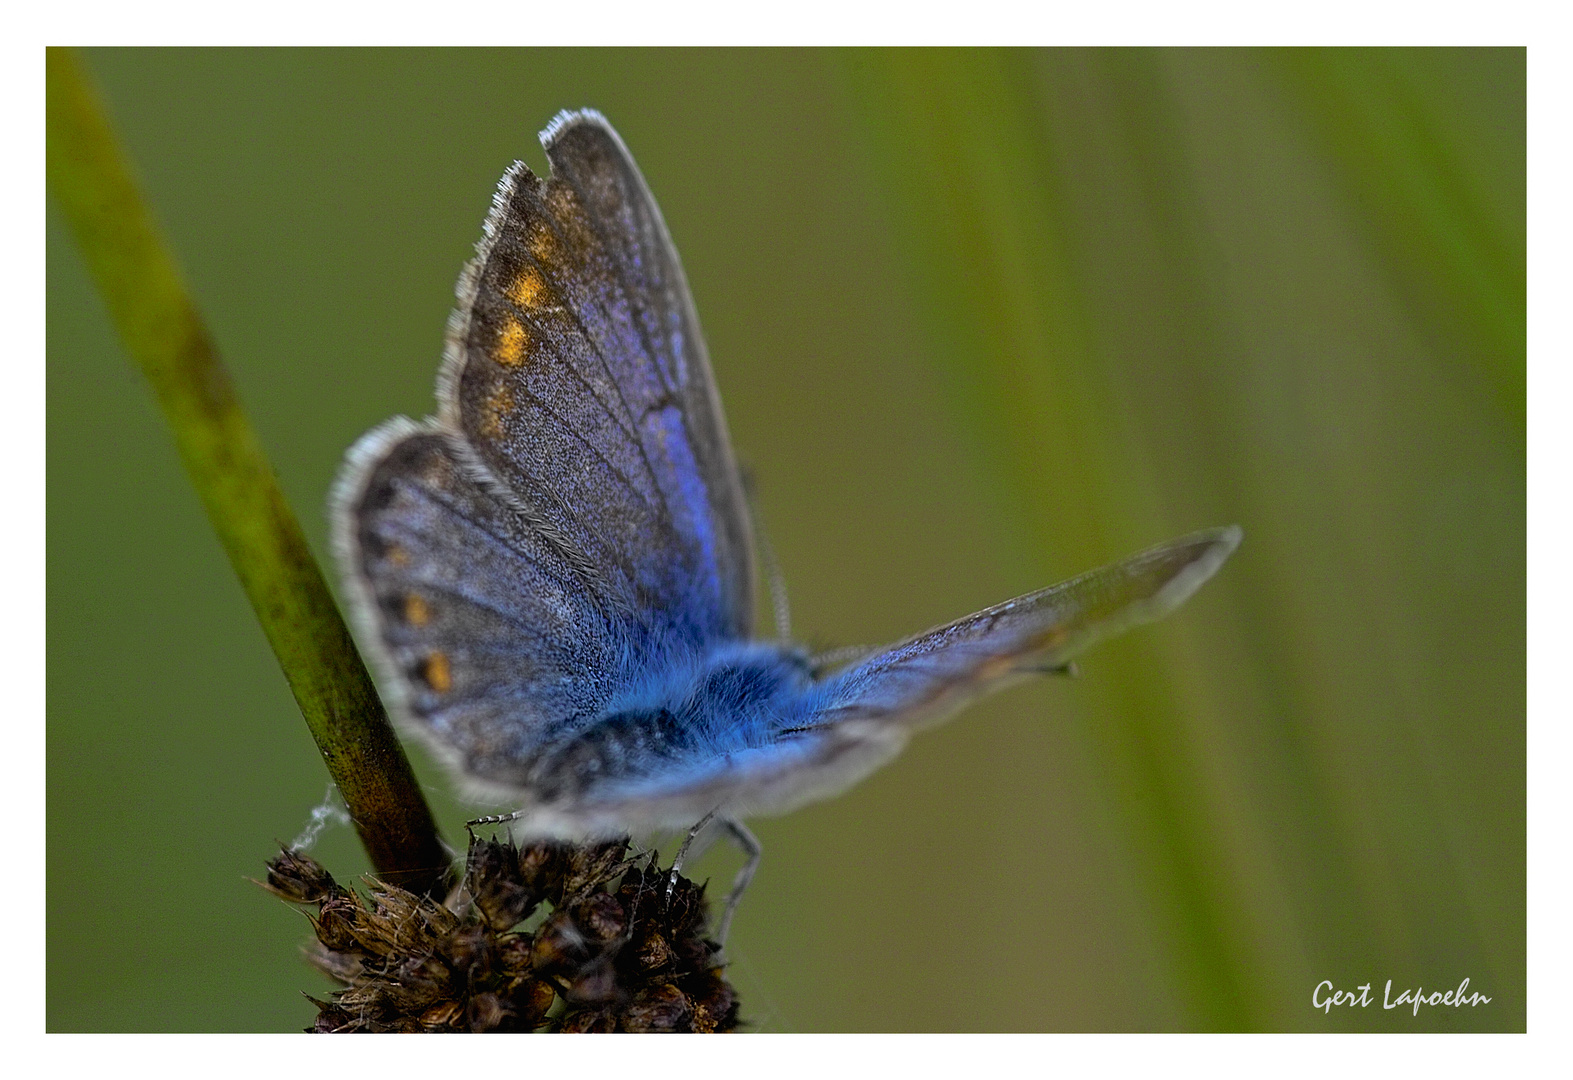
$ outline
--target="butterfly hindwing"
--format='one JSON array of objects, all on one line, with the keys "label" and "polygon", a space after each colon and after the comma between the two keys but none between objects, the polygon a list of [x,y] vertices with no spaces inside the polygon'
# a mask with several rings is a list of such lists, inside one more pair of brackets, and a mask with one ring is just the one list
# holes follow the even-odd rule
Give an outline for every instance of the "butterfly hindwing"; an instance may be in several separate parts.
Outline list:
[{"label": "butterfly hindwing", "polygon": [[538,747],[578,719],[594,715],[616,688],[621,650],[617,616],[589,584],[573,553],[519,508],[485,489],[477,470],[465,462],[463,445],[441,429],[397,419],[366,435],[351,453],[337,492],[336,543],[347,570],[352,604],[396,710],[475,779],[513,785]]},{"label": "butterfly hindwing", "polygon": [[696,643],[747,635],[752,613],[752,551],[746,506],[686,281],[654,200],[621,141],[597,113],[563,114],[542,134],[552,174],[542,182],[521,164],[510,170],[499,189],[480,250],[463,280],[439,394],[441,420],[459,430],[497,480],[584,555],[637,618]]},{"label": "butterfly hindwing", "polygon": [[1026,675],[1060,669],[1093,644],[1137,625],[1159,619],[1181,603],[1216,571],[1240,541],[1240,530],[1228,527],[1192,534],[1060,584],[993,607],[899,643],[828,678],[819,689],[814,728],[857,722],[914,726],[942,719],[979,695]]}]

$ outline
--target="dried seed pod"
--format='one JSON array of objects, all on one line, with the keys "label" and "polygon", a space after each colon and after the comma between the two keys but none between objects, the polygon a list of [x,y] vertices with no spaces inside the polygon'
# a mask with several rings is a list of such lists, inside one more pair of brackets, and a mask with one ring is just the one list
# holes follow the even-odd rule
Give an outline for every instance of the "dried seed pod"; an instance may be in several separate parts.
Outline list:
[{"label": "dried seed pod", "polygon": [[617,1018],[611,1009],[584,1009],[565,1015],[556,1030],[565,1033],[610,1033],[618,1031]]},{"label": "dried seed pod", "polygon": [[508,997],[513,1009],[521,1024],[520,1030],[531,1030],[541,1024],[557,999],[556,991],[549,983],[531,978],[516,980],[509,988]]},{"label": "dried seed pod", "polygon": [[267,864],[267,879],[263,886],[283,899],[293,903],[314,903],[345,893],[323,867],[304,853],[285,848]]},{"label": "dried seed pod", "polygon": [[473,1032],[485,1032],[500,1030],[513,1015],[510,1005],[499,994],[488,992],[475,995],[469,999],[467,1017],[469,1030]]},{"label": "dried seed pod", "polygon": [[641,993],[626,1007],[621,1018],[623,1029],[630,1032],[676,1032],[688,1030],[688,1023],[692,1013],[692,1007],[686,995],[674,985],[668,983],[656,986]]},{"label": "dried seed pod", "polygon": [[360,936],[357,929],[365,914],[359,903],[352,895],[342,894],[332,897],[321,904],[318,915],[312,920],[315,933],[322,946],[331,952],[350,953],[361,952]]},{"label": "dried seed pod", "polygon": [[486,978],[493,970],[501,968],[500,942],[484,923],[476,922],[461,926],[441,941],[437,947],[440,954],[455,971],[463,973],[472,986]]},{"label": "dried seed pod", "polygon": [[515,981],[531,976],[533,970],[532,955],[533,939],[531,935],[523,934],[510,934],[494,940],[494,951],[492,959],[500,978],[511,981]]},{"label": "dried seed pod", "polygon": [[312,1028],[307,1030],[316,1033],[331,1033],[356,1030],[354,1017],[349,1011],[338,1005],[310,999],[318,1006],[319,1011]]},{"label": "dried seed pod", "polygon": [[419,1021],[425,1029],[437,1031],[451,1029],[464,1010],[459,1002],[450,1000],[434,1006],[419,1017]]},{"label": "dried seed pod", "polygon": [[691,1030],[700,1033],[724,1032],[733,1030],[737,1023],[738,1004],[735,993],[718,968],[692,977],[684,983],[693,1006],[693,1013],[690,1023]]},{"label": "dried seed pod", "polygon": [[530,916],[541,901],[541,893],[525,880],[521,872],[519,852],[512,844],[472,838],[467,860],[464,889],[487,922],[496,931],[507,931]]},{"label": "dried seed pod", "polygon": [[567,849],[564,845],[550,841],[538,841],[519,848],[517,852],[518,874],[520,880],[535,895],[555,904],[561,900],[563,872]]},{"label": "dried seed pod", "polygon": [[546,976],[572,973],[589,958],[589,950],[584,935],[568,912],[558,911],[549,916],[536,931],[532,946],[532,968],[539,975]]},{"label": "dried seed pod", "polygon": [[563,980],[563,995],[568,1002],[574,1005],[589,1005],[614,1002],[625,999],[629,996],[610,960],[605,957],[581,966]]},{"label": "dried seed pod", "polygon": [[577,925],[584,935],[591,940],[605,942],[621,936],[626,926],[626,915],[622,905],[611,894],[604,892],[593,892],[573,903],[569,910]]},{"label": "dried seed pod", "polygon": [[408,957],[390,969],[383,983],[383,996],[386,1006],[401,1014],[418,1015],[446,1000],[454,1000],[455,982],[452,971],[436,956]]},{"label": "dried seed pod", "polygon": [[604,884],[619,873],[623,866],[627,845],[625,839],[567,847],[560,898],[553,902],[558,906],[591,888]]},{"label": "dried seed pod", "polygon": [[662,934],[654,928],[647,928],[626,952],[640,971],[647,974],[653,974],[664,970],[672,965],[676,959],[676,955]]}]

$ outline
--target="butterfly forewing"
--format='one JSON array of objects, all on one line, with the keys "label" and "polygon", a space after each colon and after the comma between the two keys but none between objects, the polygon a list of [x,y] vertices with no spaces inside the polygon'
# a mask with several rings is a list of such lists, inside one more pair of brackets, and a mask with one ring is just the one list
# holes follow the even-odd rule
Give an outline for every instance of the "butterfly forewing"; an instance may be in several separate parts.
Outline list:
[{"label": "butterfly forewing", "polygon": [[335,493],[335,530],[353,607],[399,713],[460,764],[469,778],[522,790],[541,748],[592,725],[615,695],[679,649],[746,635],[752,608],[750,535],[741,489],[686,282],[657,207],[621,141],[597,113],[561,115],[542,136],[553,173],[543,182],[518,163],[503,178],[476,257],[463,274],[438,389],[439,417],[423,426],[397,420],[366,436],[351,453]]},{"label": "butterfly forewing", "polygon": [[911,725],[941,719],[973,698],[1015,677],[1060,668],[1093,644],[1136,625],[1158,619],[1179,605],[1216,570],[1239,543],[1239,529],[1227,528],[1193,534],[1052,587],[1012,600],[914,637],[831,677],[820,691],[823,696],[817,725],[876,718]]},{"label": "butterfly forewing", "polygon": [[498,481],[583,555],[637,617],[697,643],[746,635],[752,611],[750,533],[740,485],[686,281],[656,205],[621,141],[597,114],[561,116],[542,136],[553,171],[545,182],[516,165],[500,187],[481,250],[463,284],[440,395],[443,418],[461,431]]}]

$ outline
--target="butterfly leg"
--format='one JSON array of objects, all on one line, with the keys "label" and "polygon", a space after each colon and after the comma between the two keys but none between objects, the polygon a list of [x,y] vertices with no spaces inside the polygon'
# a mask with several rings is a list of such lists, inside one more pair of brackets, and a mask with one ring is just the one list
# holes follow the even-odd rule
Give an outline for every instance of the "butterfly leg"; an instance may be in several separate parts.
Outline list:
[{"label": "butterfly leg", "polygon": [[517,811],[506,814],[482,816],[468,821],[464,824],[467,830],[479,826],[505,823],[517,820],[524,816],[522,812]]},{"label": "butterfly leg", "polygon": [[747,861],[736,877],[728,897],[718,929],[717,942],[724,945],[734,913],[743,894],[751,882],[762,858],[762,846],[756,837],[738,819],[726,818],[723,823],[744,852]]},{"label": "butterfly leg", "polygon": [[679,874],[681,866],[691,846],[700,832],[709,824],[715,816],[716,811],[710,811],[691,828],[676,854],[671,867],[665,902],[669,905]]}]

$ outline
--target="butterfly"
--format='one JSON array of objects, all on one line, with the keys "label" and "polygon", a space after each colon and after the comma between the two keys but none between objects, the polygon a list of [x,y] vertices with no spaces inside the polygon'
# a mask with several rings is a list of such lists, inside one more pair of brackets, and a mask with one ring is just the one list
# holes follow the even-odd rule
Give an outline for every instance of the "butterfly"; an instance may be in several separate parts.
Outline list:
[{"label": "butterfly", "polygon": [[518,162],[503,176],[474,258],[461,273],[437,386],[437,415],[422,422],[396,417],[368,433],[349,451],[331,500],[334,539],[353,616],[400,727],[422,737],[477,796],[515,807],[505,819],[530,836],[580,840],[723,825],[749,856],[728,900],[720,940],[761,853],[743,821],[835,795],[896,755],[915,730],[946,718],[974,698],[1035,673],[1061,671],[1094,642],[1172,611],[1217,570],[1241,540],[1237,527],[1200,531],[1042,591],[1030,593],[835,667],[789,641],[752,637],[757,555],[750,512],[692,299],[675,249],[651,192],[619,136],[597,111],[562,112],[540,135],[551,169],[544,181]]}]

